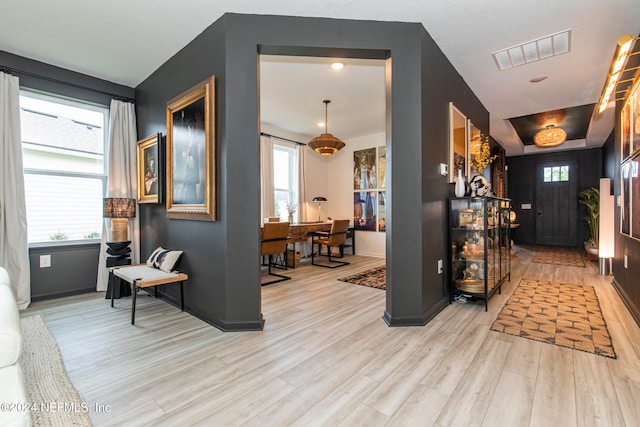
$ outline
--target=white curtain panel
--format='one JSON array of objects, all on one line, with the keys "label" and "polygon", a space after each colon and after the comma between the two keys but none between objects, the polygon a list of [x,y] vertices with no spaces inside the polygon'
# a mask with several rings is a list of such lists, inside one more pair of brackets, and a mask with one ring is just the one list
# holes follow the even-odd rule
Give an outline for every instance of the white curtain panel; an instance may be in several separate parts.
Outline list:
[{"label": "white curtain panel", "polygon": [[271,217],[275,215],[274,188],[273,165],[273,143],[270,137],[264,136],[260,136],[260,165],[261,187],[261,223],[266,217]]},{"label": "white curtain panel", "polygon": [[21,138],[19,96],[19,78],[0,71],[0,227],[0,265],[6,269],[9,275],[19,309],[26,309],[31,302],[30,281],[30,270],[28,254],[28,241]]},{"label": "white curtain panel", "polygon": [[306,161],[307,149],[306,145],[297,145],[298,163],[298,204],[299,208],[298,213],[298,217],[300,222],[308,221],[308,213],[307,194],[306,171]]},{"label": "white curtain panel", "polygon": [[[137,180],[136,147],[137,141],[135,108],[133,103],[111,100],[110,115],[108,157],[108,180],[106,197],[129,198],[137,199]],[[106,291],[108,280],[108,270],[106,266],[106,243],[110,226],[110,219],[104,219],[102,237],[98,268],[97,291]],[[131,255],[132,263],[136,264],[140,262],[139,239],[139,215],[137,206],[136,217],[129,220],[129,238],[132,250]]]}]

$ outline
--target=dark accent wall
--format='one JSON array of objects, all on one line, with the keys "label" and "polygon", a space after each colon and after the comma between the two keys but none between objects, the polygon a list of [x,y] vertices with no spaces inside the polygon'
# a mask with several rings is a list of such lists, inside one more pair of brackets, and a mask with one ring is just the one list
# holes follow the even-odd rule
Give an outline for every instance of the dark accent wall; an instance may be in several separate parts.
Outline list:
[{"label": "dark accent wall", "polygon": [[0,50],[0,67],[7,67],[12,74],[18,76],[20,80],[20,87],[32,89],[56,95],[60,95],[83,101],[100,104],[108,107],[112,98],[121,97],[133,99],[135,93],[133,88],[100,79],[9,53]]},{"label": "dark accent wall", "polygon": [[165,134],[165,107],[167,101],[212,74],[216,75],[217,203],[219,221],[215,222],[167,220],[163,204],[140,206],[142,257],[158,245],[185,250],[180,269],[191,275],[185,289],[186,310],[223,330],[261,329],[262,325],[259,259],[260,188],[259,179],[259,92],[258,53],[336,57],[387,58],[388,95],[387,100],[387,163],[390,186],[387,225],[387,302],[384,318],[389,325],[423,325],[448,303],[444,275],[436,275],[437,259],[446,260],[447,248],[446,200],[452,193],[452,186],[438,172],[438,163],[448,163],[448,102],[452,101],[482,129],[488,131],[488,114],[421,25],[416,24],[270,16],[226,14],[207,29],[136,88],[139,136],[158,132]]},{"label": "dark accent wall", "polygon": [[[613,262],[613,269],[614,277],[612,283],[639,326],[640,324],[640,270],[640,241],[620,233],[620,206],[615,202],[615,256]],[[612,179],[615,201],[621,194],[620,167],[621,152],[619,120],[615,119],[614,135],[610,136],[603,148],[603,164],[604,176]],[[620,111],[622,107],[622,102],[617,102],[615,118],[620,117]],[[633,203],[640,203],[640,197],[633,195]],[[624,267],[624,255],[627,255],[627,268]]]},{"label": "dark accent wall", "polygon": [[[29,252],[31,283],[31,291],[32,301],[57,298],[82,293],[95,291],[96,288],[100,243],[83,243],[81,244],[68,244],[52,246],[46,245],[30,247]],[[40,268],[40,255],[51,255],[51,267]]]},{"label": "dark accent wall", "polygon": [[[517,222],[521,224],[514,234],[514,242],[520,244],[536,244],[536,168],[538,164],[551,161],[576,161],[578,168],[578,179],[577,186],[578,192],[590,187],[599,187],[600,174],[602,170],[602,152],[601,148],[568,151],[508,157],[506,163],[508,167],[507,176],[507,197],[512,199],[512,204],[517,216]],[[590,237],[583,218],[585,213],[583,206],[579,204],[578,211],[577,241],[579,246]],[[531,210],[521,210],[521,204],[531,204]]]}]

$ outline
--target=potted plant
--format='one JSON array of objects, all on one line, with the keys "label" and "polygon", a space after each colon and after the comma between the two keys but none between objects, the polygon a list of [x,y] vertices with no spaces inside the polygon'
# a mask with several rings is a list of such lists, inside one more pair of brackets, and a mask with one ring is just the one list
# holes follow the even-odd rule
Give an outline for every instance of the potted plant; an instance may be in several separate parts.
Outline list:
[{"label": "potted plant", "polygon": [[585,249],[588,259],[598,259],[599,235],[599,188],[591,187],[584,190],[579,193],[579,202],[586,207],[586,214],[584,218],[585,222],[587,223],[590,235],[590,240],[584,243]]}]

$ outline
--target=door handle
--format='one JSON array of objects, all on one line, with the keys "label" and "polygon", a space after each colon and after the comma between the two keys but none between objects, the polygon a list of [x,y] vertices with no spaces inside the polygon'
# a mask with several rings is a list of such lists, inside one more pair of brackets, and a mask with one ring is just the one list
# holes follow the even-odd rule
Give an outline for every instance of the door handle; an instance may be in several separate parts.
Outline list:
[{"label": "door handle", "polygon": [[537,214],[538,216],[542,215],[542,212],[537,212]]}]

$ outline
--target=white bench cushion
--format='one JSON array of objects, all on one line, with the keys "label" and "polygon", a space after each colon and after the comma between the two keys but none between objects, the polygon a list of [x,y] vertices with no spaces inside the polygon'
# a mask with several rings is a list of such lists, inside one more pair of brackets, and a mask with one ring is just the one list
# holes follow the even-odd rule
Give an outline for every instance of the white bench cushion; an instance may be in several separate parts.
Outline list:
[{"label": "white bench cushion", "polygon": [[178,277],[180,273],[170,273],[154,268],[141,265],[130,266],[119,268],[114,268],[113,273],[119,277],[132,284],[134,280],[142,280],[146,281],[155,280],[161,280],[170,279],[166,281],[173,279],[179,281]]}]

